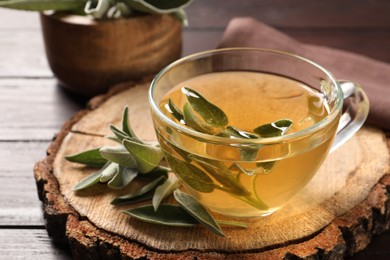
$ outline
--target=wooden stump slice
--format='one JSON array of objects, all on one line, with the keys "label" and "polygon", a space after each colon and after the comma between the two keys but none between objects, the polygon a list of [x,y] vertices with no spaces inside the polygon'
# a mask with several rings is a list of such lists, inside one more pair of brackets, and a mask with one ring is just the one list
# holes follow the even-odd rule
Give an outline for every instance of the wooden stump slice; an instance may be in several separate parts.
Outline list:
[{"label": "wooden stump slice", "polygon": [[257,219],[246,220],[249,225],[248,229],[224,228],[226,237],[219,237],[201,227],[187,228],[177,228],[160,226],[144,223],[131,218],[120,212],[130,206],[114,206],[109,203],[113,198],[128,193],[131,187],[120,190],[110,190],[104,185],[98,185],[87,190],[74,193],[71,188],[94,169],[79,166],[64,160],[64,156],[84,150],[114,143],[104,137],[110,133],[109,124],[120,125],[123,108],[128,105],[131,125],[140,137],[147,140],[155,139],[147,98],[148,82],[123,84],[113,89],[107,95],[97,97],[90,102],[89,109],[82,111],[64,125],[48,150],[48,157],[35,165],[35,175],[41,200],[43,201],[48,232],[56,241],[69,244],[75,258],[140,258],[161,259],[174,258],[191,259],[196,257],[200,259],[221,258],[244,259],[271,259],[300,257],[304,258],[315,257],[323,258],[350,255],[365,248],[373,235],[379,234],[390,228],[390,199],[389,151],[385,134],[377,128],[365,127],[354,137],[334,153],[330,154],[318,172],[302,192],[295,197],[282,209],[270,216]]}]

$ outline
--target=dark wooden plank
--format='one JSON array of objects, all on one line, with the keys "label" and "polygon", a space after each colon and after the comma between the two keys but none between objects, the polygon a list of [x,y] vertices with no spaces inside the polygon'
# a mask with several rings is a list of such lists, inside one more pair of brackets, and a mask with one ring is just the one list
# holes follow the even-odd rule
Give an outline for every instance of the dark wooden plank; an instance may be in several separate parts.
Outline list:
[{"label": "dark wooden plank", "polygon": [[253,17],[273,26],[291,28],[378,28],[390,28],[390,1],[367,0],[363,1],[349,0],[345,0],[341,1],[337,0],[319,1],[301,0],[275,0],[271,1],[267,0],[242,0],[238,2],[237,0],[196,0],[187,9],[191,26],[196,27],[225,27],[227,23],[231,18],[241,16],[248,16]]},{"label": "dark wooden plank", "polygon": [[51,240],[48,236],[46,230],[42,229],[0,229],[0,259],[20,259],[59,260],[71,260],[70,254],[66,251],[54,245]]},{"label": "dark wooden plank", "polygon": [[35,226],[44,224],[41,203],[38,198],[36,184],[33,175],[33,167],[35,162],[44,158],[46,149],[50,142],[0,142],[0,163],[1,167],[0,182],[2,187],[0,190],[0,226],[26,226],[33,225]]},{"label": "dark wooden plank", "polygon": [[71,117],[72,115],[83,107],[83,103],[77,100],[72,96],[61,88],[57,86],[57,81],[53,79],[0,79],[0,112],[2,110],[0,124],[0,140],[51,140],[54,135],[61,127],[64,121]]}]

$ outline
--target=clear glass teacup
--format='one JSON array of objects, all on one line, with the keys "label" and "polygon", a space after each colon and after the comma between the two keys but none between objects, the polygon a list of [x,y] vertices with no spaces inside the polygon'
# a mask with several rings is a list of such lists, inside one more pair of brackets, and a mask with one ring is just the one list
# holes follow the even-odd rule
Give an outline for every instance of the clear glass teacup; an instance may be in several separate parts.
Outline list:
[{"label": "clear glass teacup", "polygon": [[[369,106],[368,100],[363,90],[356,84],[346,81],[338,81],[328,70],[309,60],[296,55],[274,50],[247,48],[232,48],[207,51],[182,58],[163,69],[152,82],[149,95],[153,121],[159,143],[172,170],[184,184],[184,189],[213,211],[229,216],[240,217],[250,217],[265,216],[279,209],[309,182],[328,154],[354,135],[363,124],[368,114]],[[222,124],[215,125],[207,120],[219,109],[225,112],[228,120]],[[219,108],[216,110],[209,103]]]}]

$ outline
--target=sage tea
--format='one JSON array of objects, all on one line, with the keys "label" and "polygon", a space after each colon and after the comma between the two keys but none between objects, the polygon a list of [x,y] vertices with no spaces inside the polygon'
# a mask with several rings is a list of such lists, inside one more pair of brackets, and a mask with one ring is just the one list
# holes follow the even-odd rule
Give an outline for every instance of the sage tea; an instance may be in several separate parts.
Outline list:
[{"label": "sage tea", "polygon": [[[195,138],[179,131],[174,131],[162,121],[155,122],[160,145],[171,168],[184,183],[184,189],[213,211],[229,216],[246,217],[268,215],[281,207],[300,190],[312,177],[327,154],[334,137],[337,123],[327,125],[317,132],[311,132],[294,140],[294,132],[303,131],[321,120],[329,114],[327,101],[319,91],[292,79],[276,75],[256,72],[233,71],[214,72],[194,77],[182,82],[170,90],[159,103],[160,110],[177,123],[194,131],[205,134]],[[291,136],[288,142],[278,141],[278,136]],[[212,140],[218,138],[224,142],[218,143]]]}]

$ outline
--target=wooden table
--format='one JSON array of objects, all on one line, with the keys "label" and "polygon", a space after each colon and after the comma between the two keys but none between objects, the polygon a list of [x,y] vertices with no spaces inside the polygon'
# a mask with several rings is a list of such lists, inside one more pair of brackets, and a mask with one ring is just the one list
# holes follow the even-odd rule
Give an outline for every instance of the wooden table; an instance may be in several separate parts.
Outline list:
[{"label": "wooden table", "polygon": [[[34,162],[44,157],[46,149],[54,135],[61,127],[63,122],[85,106],[86,100],[73,96],[59,87],[46,62],[37,13],[22,12],[2,9],[0,13],[0,181],[0,259],[71,259],[70,254],[65,250],[53,245],[45,230],[41,207],[41,203],[38,199],[32,171]],[[245,0],[241,1],[231,0],[197,0],[188,9],[190,20],[190,26],[184,29],[184,38],[183,55],[216,47],[229,20],[237,16],[252,16],[283,31],[299,40],[308,43],[330,46],[363,54],[390,63],[390,4],[386,1],[367,0],[363,1],[346,0],[321,1],[295,0],[287,1]],[[365,259],[369,258],[390,259],[390,232],[373,239],[372,243],[363,251],[354,256],[353,259]]]}]

